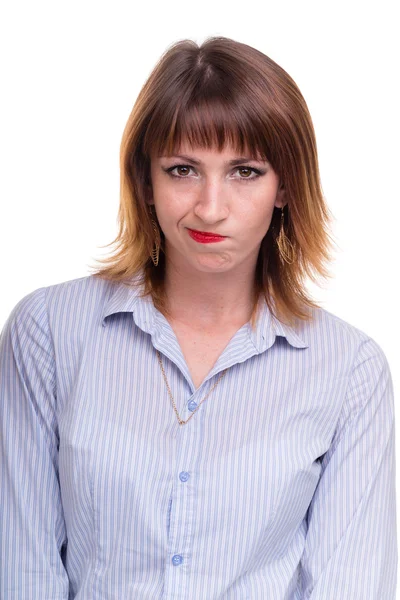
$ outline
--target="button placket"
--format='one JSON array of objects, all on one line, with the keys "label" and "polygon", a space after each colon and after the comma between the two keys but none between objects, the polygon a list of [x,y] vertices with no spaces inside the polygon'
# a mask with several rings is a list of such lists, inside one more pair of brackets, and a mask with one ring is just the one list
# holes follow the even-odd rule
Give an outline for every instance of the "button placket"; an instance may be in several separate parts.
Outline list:
[{"label": "button placket", "polygon": [[190,593],[187,588],[188,580],[188,574],[191,568],[193,545],[193,528],[196,509],[197,494],[196,490],[197,486],[195,474],[196,463],[201,447],[201,427],[193,420],[192,426],[179,428],[176,438],[176,457],[174,461],[174,476],[169,517],[167,567],[165,577],[165,598],[176,597],[176,590],[179,589],[182,598],[190,597]]}]

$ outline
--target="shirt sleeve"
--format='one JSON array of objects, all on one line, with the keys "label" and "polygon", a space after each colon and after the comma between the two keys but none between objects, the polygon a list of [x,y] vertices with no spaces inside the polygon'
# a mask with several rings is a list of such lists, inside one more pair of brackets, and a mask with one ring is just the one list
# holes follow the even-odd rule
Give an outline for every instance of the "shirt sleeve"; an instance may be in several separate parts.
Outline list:
[{"label": "shirt sleeve", "polygon": [[56,415],[56,382],[54,353],[49,328],[45,298],[45,287],[33,292],[21,300],[14,309],[4,327],[0,339],[0,598],[10,600],[66,600],[68,596],[68,578],[61,556],[66,544],[66,535],[58,477],[58,437]]},{"label": "shirt sleeve", "polygon": [[321,458],[322,467],[320,480],[307,513],[308,529],[302,563],[303,600],[395,600],[397,563],[395,468],[395,427],[393,385],[387,360],[379,345],[369,337],[361,345],[349,379],[346,397],[330,449]]}]

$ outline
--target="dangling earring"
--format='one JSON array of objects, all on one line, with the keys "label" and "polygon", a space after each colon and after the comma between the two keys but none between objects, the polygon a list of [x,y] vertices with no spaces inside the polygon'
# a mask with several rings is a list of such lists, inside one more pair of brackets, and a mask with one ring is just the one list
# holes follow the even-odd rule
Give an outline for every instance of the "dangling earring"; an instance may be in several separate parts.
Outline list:
[{"label": "dangling earring", "polygon": [[154,212],[153,214],[152,208],[150,211],[152,216],[151,217],[151,221],[153,229],[155,235],[155,239],[154,246],[151,252],[151,257],[153,262],[155,266],[157,266],[159,261],[159,253],[160,249],[159,236],[160,235],[158,226],[156,222],[153,217]]},{"label": "dangling earring", "polygon": [[280,231],[277,239],[277,243],[279,251],[279,255],[282,263],[292,264],[295,259],[295,250],[292,244],[289,239],[285,233],[284,228],[284,207],[282,207],[281,212],[281,222]]}]

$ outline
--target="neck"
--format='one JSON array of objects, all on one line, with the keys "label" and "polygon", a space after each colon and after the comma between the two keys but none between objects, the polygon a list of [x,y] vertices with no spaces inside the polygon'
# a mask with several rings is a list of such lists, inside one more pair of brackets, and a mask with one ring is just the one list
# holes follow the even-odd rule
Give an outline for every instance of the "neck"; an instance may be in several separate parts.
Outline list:
[{"label": "neck", "polygon": [[176,268],[173,264],[167,262],[165,276],[165,291],[167,299],[167,306],[170,319],[195,326],[214,327],[237,324],[243,325],[250,320],[255,299],[254,274],[244,270],[243,273],[203,273],[180,267]]}]

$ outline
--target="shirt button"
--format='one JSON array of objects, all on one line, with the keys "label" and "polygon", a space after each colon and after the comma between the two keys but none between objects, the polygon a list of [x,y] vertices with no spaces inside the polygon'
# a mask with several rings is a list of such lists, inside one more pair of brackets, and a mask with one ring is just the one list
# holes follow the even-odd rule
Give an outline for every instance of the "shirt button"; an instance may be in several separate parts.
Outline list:
[{"label": "shirt button", "polygon": [[172,558],[172,562],[174,566],[180,565],[183,561],[183,557],[180,555],[174,555]]},{"label": "shirt button", "polygon": [[182,482],[186,482],[189,479],[190,475],[188,472],[181,472],[179,475],[179,477]]},{"label": "shirt button", "polygon": [[197,407],[197,403],[193,400],[189,402],[188,406],[189,410],[193,412]]}]

